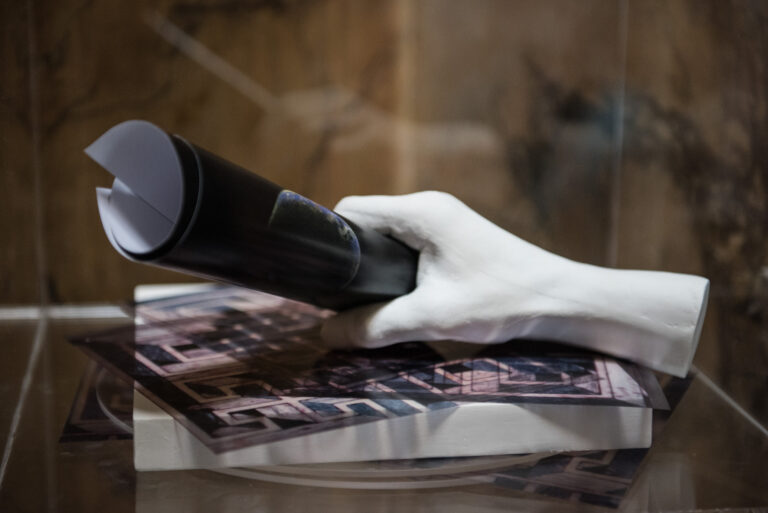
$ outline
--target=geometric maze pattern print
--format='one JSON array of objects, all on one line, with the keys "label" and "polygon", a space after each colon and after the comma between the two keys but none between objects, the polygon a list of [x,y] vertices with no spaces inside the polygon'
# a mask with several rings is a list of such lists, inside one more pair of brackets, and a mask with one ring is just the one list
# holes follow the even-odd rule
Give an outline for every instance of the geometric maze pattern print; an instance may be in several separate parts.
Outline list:
[{"label": "geometric maze pattern print", "polygon": [[319,324],[332,312],[266,294],[233,287],[220,287],[209,291],[139,304],[136,309],[137,325],[74,339],[74,343],[137,384],[139,389],[188,428],[213,451],[221,452],[356,424],[450,408],[467,401],[524,402],[651,406],[647,388],[653,383],[639,368],[591,354],[558,347],[543,353],[543,345],[517,342],[491,346],[474,355],[447,359],[427,344],[414,342],[379,349],[329,352],[319,341]]}]

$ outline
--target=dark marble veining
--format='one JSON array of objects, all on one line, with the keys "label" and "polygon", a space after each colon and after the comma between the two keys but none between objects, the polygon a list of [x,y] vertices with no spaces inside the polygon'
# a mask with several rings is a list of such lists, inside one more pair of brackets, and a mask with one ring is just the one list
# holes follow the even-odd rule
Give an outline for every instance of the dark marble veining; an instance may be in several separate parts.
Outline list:
[{"label": "dark marble veining", "polygon": [[450,191],[505,228],[565,256],[596,264],[702,273],[713,281],[710,314],[697,361],[766,423],[768,408],[760,395],[767,385],[768,221],[768,91],[766,3],[745,1],[514,2],[487,0],[465,3],[437,0],[390,2],[351,0],[172,0],[117,3],[104,0],[35,0],[27,10],[3,6],[0,163],[3,183],[0,224],[9,241],[0,251],[0,271],[14,278],[0,282],[0,297],[5,304],[37,300],[34,165],[41,175],[43,241],[47,291],[54,302],[119,300],[129,296],[135,283],[185,280],[180,276],[132,264],[115,254],[103,236],[92,188],[109,183],[108,177],[80,151],[107,128],[124,119],[145,118],[330,207],[346,194],[397,193],[429,188]]},{"label": "dark marble veining", "polygon": [[534,224],[547,235],[549,249],[565,256],[598,265],[616,265],[610,259],[609,250],[613,236],[612,213],[614,198],[613,182],[616,170],[616,155],[618,148],[616,124],[617,96],[610,81],[604,82],[602,90],[588,91],[556,79],[534,62],[528,60],[527,70],[533,91],[530,96],[532,107],[527,119],[529,130],[521,136],[506,136],[505,144],[508,171],[523,194],[532,202]]},{"label": "dark marble veining", "polygon": [[0,5],[0,239],[0,296],[0,303],[33,303],[39,301],[38,256],[38,243],[36,239],[36,174],[35,145],[33,137],[34,115],[29,45],[30,23],[29,10],[6,2]]},{"label": "dark marble veining", "polygon": [[[763,425],[768,426],[768,43],[768,2],[749,0],[549,0],[517,2],[506,0],[135,0],[32,0],[0,4],[0,306],[40,300],[39,270],[53,302],[119,301],[129,297],[137,283],[183,281],[186,277],[130,263],[115,253],[102,233],[93,188],[109,185],[109,177],[81,151],[114,123],[133,118],[148,119],[328,207],[346,194],[399,193],[431,188],[449,191],[505,228],[552,251],[589,263],[702,274],[712,279],[710,306],[695,364]],[[0,511],[145,511],[270,509],[404,510],[502,510],[561,511],[562,504],[536,501],[521,492],[493,495],[485,486],[414,491],[337,490],[248,481],[206,472],[135,473],[130,445],[83,444],[77,447],[56,444],[85,360],[64,339],[99,327],[85,321],[53,321],[38,339],[35,324],[14,322],[1,324],[0,444],[16,429],[0,489]],[[626,502],[628,512],[765,506],[765,434],[698,377],[653,448]],[[16,413],[23,386],[29,386],[25,407]]]},{"label": "dark marble veining", "polygon": [[[46,85],[41,92],[43,141],[40,158],[43,170],[44,228],[50,255],[47,284],[53,301],[104,300],[130,296],[133,285],[140,282],[185,280],[181,276],[132,265],[111,251],[101,230],[93,196],[93,186],[108,184],[108,177],[84,156],[81,150],[108,127],[123,119],[146,118],[299,192],[308,192],[319,201],[332,205],[339,197],[357,190],[386,191],[393,166],[388,149],[348,152],[346,161],[327,162],[326,156],[334,131],[328,128],[331,112],[303,112],[303,103],[290,96],[294,91],[324,91],[328,84],[369,95],[368,101],[386,104],[389,93],[380,93],[389,82],[371,83],[371,78],[393,75],[380,67],[392,66],[392,60],[383,59],[381,48],[392,47],[391,6],[378,2],[143,2],[117,5],[99,0],[38,3],[35,8],[41,81]],[[260,88],[286,108],[271,109],[248,92]],[[173,38],[173,30],[180,30],[194,43],[192,48]],[[321,108],[334,102],[320,93],[317,99]],[[221,62],[233,73],[221,73]]]},{"label": "dark marble veining", "polygon": [[[624,152],[626,173],[662,173],[672,185],[671,189],[655,188],[651,192],[683,204],[685,224],[671,218],[665,228],[669,237],[681,236],[693,243],[680,249],[676,267],[706,275],[712,283],[708,331],[703,342],[702,366],[714,374],[732,396],[767,425],[768,407],[764,395],[768,385],[768,306],[766,302],[766,265],[768,261],[768,79],[766,64],[768,5],[762,2],[682,2],[653,9],[646,4],[633,5],[630,27]],[[666,257],[660,252],[657,263],[665,264]],[[679,256],[688,256],[687,265]],[[639,242],[637,236],[628,249]]]}]

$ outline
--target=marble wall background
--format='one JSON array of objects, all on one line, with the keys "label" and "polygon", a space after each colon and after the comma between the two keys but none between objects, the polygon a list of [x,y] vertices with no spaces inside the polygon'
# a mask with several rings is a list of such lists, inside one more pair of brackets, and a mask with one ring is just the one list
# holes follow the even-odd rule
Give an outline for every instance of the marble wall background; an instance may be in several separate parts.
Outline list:
[{"label": "marble wall background", "polygon": [[1,303],[114,301],[128,298],[137,282],[184,281],[184,277],[125,262],[109,247],[98,220],[93,187],[110,184],[107,174],[83,155],[82,149],[111,125],[128,118],[149,119],[283,185],[331,206],[346,194],[399,193],[431,188],[449,191],[507,229],[562,255],[595,264],[701,273],[713,281],[711,305],[697,364],[711,372],[746,406],[768,424],[768,408],[762,394],[768,384],[768,267],[768,145],[768,31],[768,3],[743,0],[608,1],[404,0],[172,0],[121,2],[102,0],[33,0],[22,7],[6,1],[0,8],[2,32],[0,96],[0,226],[4,241],[0,251]]}]

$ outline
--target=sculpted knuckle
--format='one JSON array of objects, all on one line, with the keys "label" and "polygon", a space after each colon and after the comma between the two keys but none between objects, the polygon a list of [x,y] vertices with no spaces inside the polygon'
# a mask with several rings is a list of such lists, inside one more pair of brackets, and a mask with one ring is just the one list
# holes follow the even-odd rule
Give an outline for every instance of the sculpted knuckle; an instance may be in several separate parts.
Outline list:
[{"label": "sculpted knuckle", "polygon": [[426,191],[420,194],[421,210],[424,218],[431,226],[440,225],[447,226],[460,215],[466,207],[460,200],[451,194],[439,191]]},{"label": "sculpted knuckle", "polygon": [[334,208],[335,211],[343,210],[347,210],[354,209],[356,205],[358,205],[360,201],[360,196],[348,196],[343,198],[338,202]]},{"label": "sculpted knuckle", "polygon": [[450,206],[455,205],[460,202],[456,197],[449,193],[441,191],[431,190],[429,191],[425,191],[423,194],[429,202],[446,206]]}]

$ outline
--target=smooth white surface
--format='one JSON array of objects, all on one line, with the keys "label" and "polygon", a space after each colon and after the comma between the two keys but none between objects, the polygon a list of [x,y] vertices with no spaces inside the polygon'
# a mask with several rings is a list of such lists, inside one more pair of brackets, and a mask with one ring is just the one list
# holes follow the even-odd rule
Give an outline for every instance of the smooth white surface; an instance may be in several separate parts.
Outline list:
[{"label": "smooth white surface", "polygon": [[123,122],[111,128],[85,149],[86,154],[117,178],[170,221],[178,220],[182,207],[182,176],[181,163],[170,136],[154,124],[139,120],[132,120]]},{"label": "smooth white surface", "polygon": [[110,226],[114,237],[122,249],[131,253],[140,254],[148,253],[161,245],[169,237],[173,230],[174,223],[165,218],[160,212],[149,205],[118,179],[114,179],[108,204],[109,211],[106,224]]},{"label": "smooth white surface", "polygon": [[136,470],[159,470],[230,467],[329,462],[509,454],[563,450],[587,450],[650,447],[652,410],[646,408],[561,405],[518,405],[482,403],[464,404],[457,408],[368,423],[218,454],[213,453],[185,428],[139,392],[134,395],[134,456]]},{"label": "smooth white surface", "polygon": [[709,280],[698,276],[663,272],[609,269],[575,262],[545,251],[494,225],[448,194],[431,191],[401,196],[369,196],[344,198],[334,210],[356,223],[391,235],[420,252],[417,286],[413,292],[386,303],[346,311],[327,321],[322,335],[329,345],[336,347],[353,346],[378,347],[409,340],[453,340],[482,343],[502,343],[514,338],[528,338],[563,342],[628,359],[654,369],[682,377],[687,374],[700,336],[708,296]]},{"label": "smooth white surface", "polygon": [[206,291],[217,286],[212,283],[187,283],[185,284],[140,285],[136,286],[134,292],[134,297],[136,301],[147,301],[169,297],[179,295],[189,294]]}]

